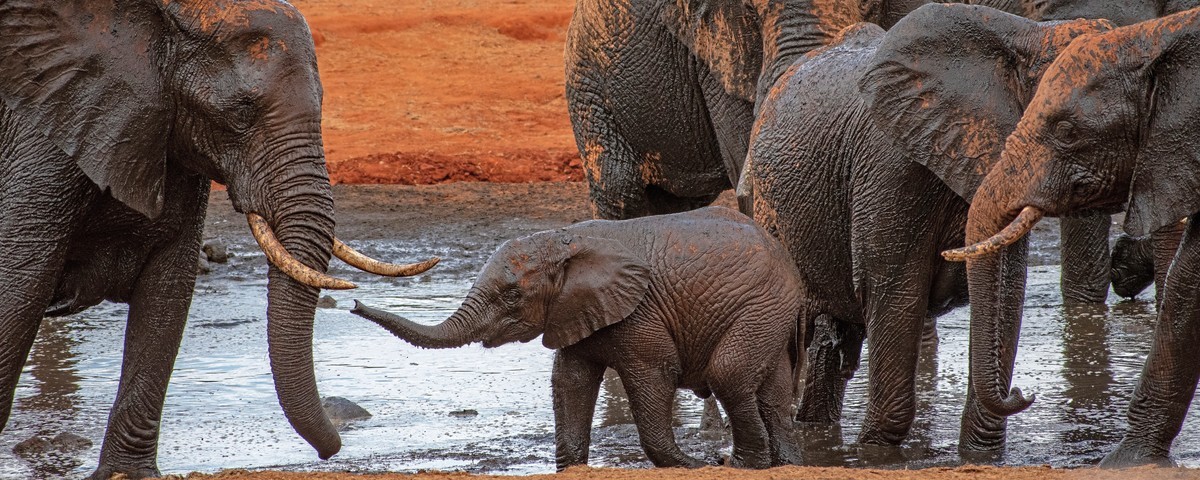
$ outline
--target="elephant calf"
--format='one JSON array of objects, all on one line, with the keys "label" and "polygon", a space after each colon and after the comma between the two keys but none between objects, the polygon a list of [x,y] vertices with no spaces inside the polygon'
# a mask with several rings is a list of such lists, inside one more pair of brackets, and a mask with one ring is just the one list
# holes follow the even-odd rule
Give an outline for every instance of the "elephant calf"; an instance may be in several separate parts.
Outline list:
[{"label": "elephant calf", "polygon": [[508,241],[492,255],[459,309],[441,325],[427,326],[356,303],[354,313],[375,322],[412,344],[423,348],[452,348],[479,341],[487,348],[518,341],[527,342],[541,335],[545,347],[557,350],[552,377],[558,469],[587,462],[594,408],[605,367],[615,369],[626,387],[643,448],[655,466],[703,466],[676,446],[671,425],[675,389],[687,387],[702,397],[715,396],[729,414],[734,435],[733,465],[757,468],[793,463],[798,456],[790,443],[792,390],[800,298],[799,277],[784,247],[745,217],[727,208],[711,207],[684,213],[617,221],[595,220]]}]

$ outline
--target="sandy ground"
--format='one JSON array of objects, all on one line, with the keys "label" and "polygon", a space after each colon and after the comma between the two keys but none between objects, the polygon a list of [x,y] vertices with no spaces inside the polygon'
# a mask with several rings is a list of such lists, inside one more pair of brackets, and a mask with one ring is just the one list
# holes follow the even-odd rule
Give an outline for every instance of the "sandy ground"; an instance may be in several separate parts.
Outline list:
[{"label": "sandy ground", "polygon": [[313,29],[324,92],[323,130],[331,177],[335,182],[425,184],[468,180],[506,182],[582,180],[582,172],[566,112],[563,82],[563,39],[573,6],[572,0],[294,0]]},{"label": "sandy ground", "polygon": [[[633,470],[574,468],[555,475],[536,475],[525,477],[530,479],[561,480],[726,480],[733,478],[744,480],[816,479],[824,480],[1013,480],[1102,480],[1179,479],[1200,479],[1200,470],[1143,468],[1115,471],[1088,469],[1065,470],[1046,467],[1005,468],[966,466],[955,468],[935,468],[920,470],[881,470],[805,467],[782,467],[759,471],[734,470],[728,468],[710,467],[697,470],[671,469]],[[344,474],[306,474],[270,472],[229,471],[213,475],[190,475],[189,479],[308,480],[339,480],[352,477]],[[445,480],[450,479],[511,479],[506,476],[479,476],[451,473],[431,472],[412,475],[389,474],[356,476],[352,478],[379,479]]]}]

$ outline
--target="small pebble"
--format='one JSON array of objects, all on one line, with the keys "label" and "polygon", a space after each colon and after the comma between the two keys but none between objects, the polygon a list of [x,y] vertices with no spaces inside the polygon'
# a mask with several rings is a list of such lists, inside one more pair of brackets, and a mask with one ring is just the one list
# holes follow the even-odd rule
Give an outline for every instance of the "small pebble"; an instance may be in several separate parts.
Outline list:
[{"label": "small pebble", "polygon": [[227,263],[230,256],[226,244],[222,241],[218,239],[208,241],[203,245],[202,249],[206,256],[208,261],[221,264]]},{"label": "small pebble", "polygon": [[470,417],[477,416],[478,414],[477,410],[471,409],[465,409],[461,410],[457,410],[449,412],[449,416],[456,417]]},{"label": "small pebble", "polygon": [[316,306],[319,308],[324,308],[328,309],[337,307],[337,301],[332,297],[328,295],[323,295],[318,301]]}]

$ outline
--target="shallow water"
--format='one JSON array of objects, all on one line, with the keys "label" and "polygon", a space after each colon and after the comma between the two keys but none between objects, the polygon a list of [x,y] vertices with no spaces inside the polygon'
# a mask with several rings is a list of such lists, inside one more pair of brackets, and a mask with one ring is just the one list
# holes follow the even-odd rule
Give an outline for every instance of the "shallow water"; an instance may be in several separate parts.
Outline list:
[{"label": "shallow water", "polygon": [[[340,306],[317,312],[315,357],[321,393],[349,398],[375,415],[342,431],[344,448],[333,460],[322,462],[286,423],[275,397],[265,349],[265,261],[242,245],[232,264],[199,279],[190,321],[168,393],[158,460],[164,473],[262,467],[349,471],[444,469],[517,474],[553,471],[553,423],[549,386],[551,352],[534,342],[487,350],[477,346],[438,351],[415,349],[347,311],[354,297],[420,321],[435,322],[448,315],[468,289],[473,270],[451,260],[432,274],[412,280],[363,279],[355,292],[330,292]],[[1133,301],[1110,300],[1108,307],[1066,309],[1060,301],[1057,266],[1032,267],[1014,385],[1039,396],[1032,408],[1009,419],[1009,450],[993,464],[1078,466],[1094,464],[1116,443],[1125,429],[1124,410],[1149,347],[1154,318],[1152,290]],[[15,411],[0,439],[0,478],[85,476],[95,465],[119,371],[125,306],[104,304],[72,317],[45,320],[17,392]],[[940,346],[924,358],[919,375],[918,416],[910,438],[901,449],[860,448],[854,444],[863,413],[867,364],[850,384],[841,429],[807,429],[801,434],[808,462],[823,465],[913,467],[962,463],[955,449],[966,380],[967,308],[939,318]],[[591,458],[593,466],[648,467],[618,388],[604,388],[597,410]],[[726,435],[697,431],[701,401],[680,392],[678,437],[685,450],[704,459],[717,459],[730,448]],[[28,462],[13,455],[11,446],[36,434],[50,436],[71,431],[96,443],[84,452]],[[1200,416],[1195,405],[1172,452],[1181,464],[1200,467]],[[449,412],[473,408],[478,415],[452,416]],[[482,250],[455,253],[486,257]]]}]

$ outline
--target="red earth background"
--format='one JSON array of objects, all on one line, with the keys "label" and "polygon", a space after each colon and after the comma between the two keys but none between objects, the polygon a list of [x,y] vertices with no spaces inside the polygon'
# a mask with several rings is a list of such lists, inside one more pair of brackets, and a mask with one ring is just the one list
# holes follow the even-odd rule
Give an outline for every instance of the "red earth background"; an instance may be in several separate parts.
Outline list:
[{"label": "red earth background", "polygon": [[583,175],[572,135],[564,94],[563,53],[565,33],[574,6],[571,0],[297,0],[292,2],[303,12],[313,32],[324,91],[323,130],[330,175],[334,183],[430,184],[457,181],[520,182],[582,180]]}]

